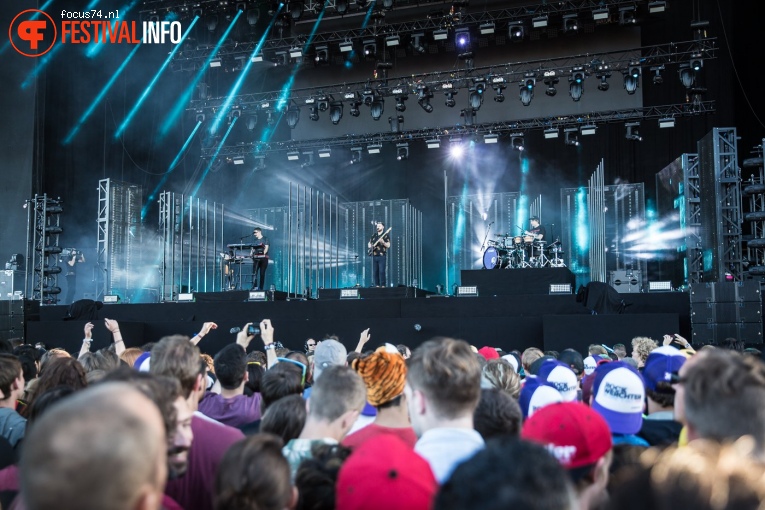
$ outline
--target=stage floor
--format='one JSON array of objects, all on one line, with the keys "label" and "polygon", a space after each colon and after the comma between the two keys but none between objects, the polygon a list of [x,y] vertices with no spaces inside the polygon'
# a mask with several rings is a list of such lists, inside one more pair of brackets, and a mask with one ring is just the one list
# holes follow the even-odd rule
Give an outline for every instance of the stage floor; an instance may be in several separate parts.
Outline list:
[{"label": "stage floor", "polygon": [[[625,299],[630,305],[624,315],[594,315],[575,300],[575,295],[507,295],[471,297],[401,297],[401,289],[375,289],[375,299],[329,299],[262,302],[244,302],[238,293],[231,293],[231,300],[226,300],[225,293],[217,293],[214,300],[205,300],[203,295],[194,302],[172,302],[152,304],[106,304],[99,312],[99,319],[107,318],[119,320],[127,346],[138,346],[170,334],[194,335],[205,321],[215,321],[220,327],[203,339],[198,346],[205,352],[212,354],[235,339],[229,329],[266,318],[271,319],[277,339],[290,349],[302,350],[305,340],[310,337],[319,339],[328,334],[337,334],[349,350],[354,349],[361,331],[371,327],[371,349],[383,342],[415,346],[434,336],[449,336],[464,339],[479,348],[484,345],[521,350],[531,346],[559,350],[570,346],[584,353],[591,343],[629,343],[633,337],[641,335],[661,338],[664,333],[677,332],[690,339],[690,302],[688,293],[677,292],[625,295]],[[85,320],[64,321],[68,306],[47,306],[41,308],[39,319],[26,322],[26,338],[28,342],[44,342],[49,346],[60,346],[75,354],[80,348]],[[111,336],[100,321],[94,330],[93,350],[108,345]]]}]

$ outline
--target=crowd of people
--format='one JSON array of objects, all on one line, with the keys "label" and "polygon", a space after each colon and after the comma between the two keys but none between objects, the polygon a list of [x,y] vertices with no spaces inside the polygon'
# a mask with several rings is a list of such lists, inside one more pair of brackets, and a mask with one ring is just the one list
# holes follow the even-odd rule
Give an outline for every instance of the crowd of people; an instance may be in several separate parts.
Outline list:
[{"label": "crowd of people", "polygon": [[94,323],[87,323],[79,353],[15,342],[0,341],[0,509],[127,510],[327,510],[608,509],[757,509],[765,507],[765,369],[758,350],[745,348],[734,340],[696,350],[680,335],[667,335],[662,339],[634,338],[630,346],[593,344],[585,354],[572,349],[545,352],[536,348],[510,352],[442,336],[412,347],[385,342],[371,348],[369,329],[362,332],[355,350],[349,352],[338,337],[305,340],[301,351],[284,348],[268,318],[259,324],[260,335],[248,334],[250,323],[213,356],[202,352],[204,338],[218,326],[207,321],[193,338],[176,334],[139,347],[142,339],[123,339],[117,320],[103,320],[113,341],[110,347],[91,352]]}]

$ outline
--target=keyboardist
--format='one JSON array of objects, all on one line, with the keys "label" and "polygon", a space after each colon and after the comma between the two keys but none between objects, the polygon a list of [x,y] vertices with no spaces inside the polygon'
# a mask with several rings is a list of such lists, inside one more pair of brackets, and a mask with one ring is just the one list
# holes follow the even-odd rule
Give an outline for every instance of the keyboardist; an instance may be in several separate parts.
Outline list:
[{"label": "keyboardist", "polygon": [[269,243],[268,238],[263,235],[261,228],[255,226],[253,233],[255,239],[253,243],[250,255],[253,260],[253,281],[252,290],[265,290],[265,277],[268,266],[269,258],[268,259]]}]

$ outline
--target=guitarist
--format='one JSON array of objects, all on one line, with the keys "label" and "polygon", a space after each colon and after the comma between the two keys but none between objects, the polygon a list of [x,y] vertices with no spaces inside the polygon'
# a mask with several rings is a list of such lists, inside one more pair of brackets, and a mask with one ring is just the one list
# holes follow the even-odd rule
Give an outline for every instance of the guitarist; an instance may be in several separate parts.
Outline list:
[{"label": "guitarist", "polygon": [[390,238],[387,232],[384,232],[384,224],[381,222],[376,222],[376,232],[371,238],[368,244],[373,260],[373,282],[375,287],[386,287],[386,251],[390,248],[391,244]]}]

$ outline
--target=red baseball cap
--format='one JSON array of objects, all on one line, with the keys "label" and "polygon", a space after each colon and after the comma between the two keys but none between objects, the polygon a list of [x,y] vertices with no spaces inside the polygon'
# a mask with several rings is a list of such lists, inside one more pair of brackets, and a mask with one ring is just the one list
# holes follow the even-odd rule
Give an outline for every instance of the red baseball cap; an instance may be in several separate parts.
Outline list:
[{"label": "red baseball cap", "polygon": [[429,510],[438,489],[438,485],[429,464],[410,447],[395,435],[383,434],[364,443],[353,452],[340,469],[337,482],[336,503],[336,510]]},{"label": "red baseball cap", "polygon": [[521,438],[544,445],[566,469],[573,469],[594,464],[612,448],[612,437],[608,425],[602,416],[589,407],[577,402],[564,402],[549,405],[534,413],[523,425]]},{"label": "red baseball cap", "polygon": [[485,346],[478,350],[478,353],[482,355],[485,359],[489,360],[494,359],[499,359],[500,357],[496,349],[488,346]]}]

